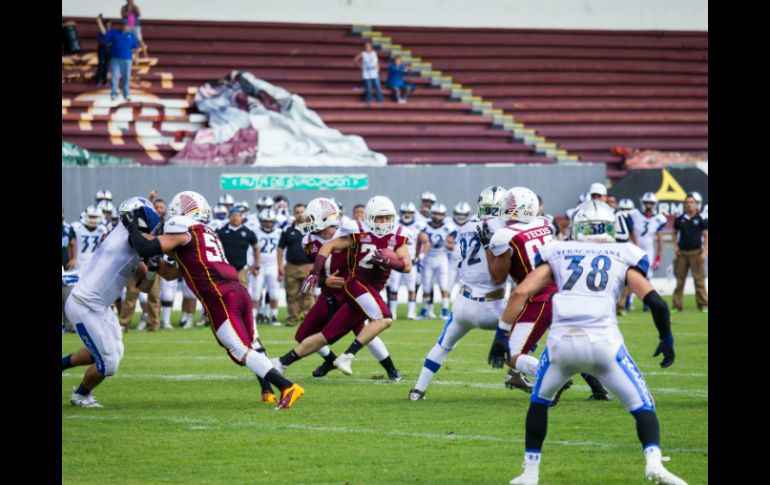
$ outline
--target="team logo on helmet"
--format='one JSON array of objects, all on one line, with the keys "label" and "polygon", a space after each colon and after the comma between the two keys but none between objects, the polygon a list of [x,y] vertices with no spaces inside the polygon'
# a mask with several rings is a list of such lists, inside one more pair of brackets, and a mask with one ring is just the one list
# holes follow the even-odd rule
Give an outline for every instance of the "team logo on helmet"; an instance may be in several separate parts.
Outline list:
[{"label": "team logo on helmet", "polygon": [[181,206],[182,214],[195,218],[195,216],[199,216],[203,214],[203,208],[199,207],[197,200],[188,194],[184,193],[180,195],[180,202]]},{"label": "team logo on helmet", "polygon": [[338,218],[337,209],[334,204],[322,198],[319,202],[321,206],[322,210],[322,220],[324,222],[330,218]]}]

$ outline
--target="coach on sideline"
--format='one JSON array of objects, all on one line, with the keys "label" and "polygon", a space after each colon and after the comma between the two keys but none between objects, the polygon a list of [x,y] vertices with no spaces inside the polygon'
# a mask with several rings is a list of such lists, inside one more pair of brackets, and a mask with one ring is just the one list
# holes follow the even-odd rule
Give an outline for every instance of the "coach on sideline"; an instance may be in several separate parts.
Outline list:
[{"label": "coach on sideline", "polygon": [[[243,216],[240,208],[235,206],[229,210],[229,223],[218,230],[217,233],[224,249],[226,260],[238,271],[239,281],[247,288],[247,272],[250,271],[255,275],[259,272],[259,256],[260,256],[257,237],[255,233],[243,224]],[[248,267],[247,263],[247,252],[250,246],[254,253],[254,266]]]},{"label": "coach on sideline", "polygon": [[676,218],[672,233],[672,238],[676,256],[673,265],[677,283],[673,296],[673,305],[676,311],[682,311],[683,307],[682,297],[688,270],[692,271],[696,292],[696,301],[698,308],[701,312],[708,313],[708,297],[705,285],[705,256],[708,249],[708,219],[703,219],[698,210],[698,205],[692,194],[688,194],[685,200],[685,213]]}]

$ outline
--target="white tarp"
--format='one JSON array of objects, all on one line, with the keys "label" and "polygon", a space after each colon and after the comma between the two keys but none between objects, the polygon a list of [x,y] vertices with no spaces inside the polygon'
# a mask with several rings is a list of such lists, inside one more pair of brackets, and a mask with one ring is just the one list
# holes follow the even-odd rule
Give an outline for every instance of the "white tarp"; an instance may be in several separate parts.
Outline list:
[{"label": "white tarp", "polygon": [[213,85],[208,84],[200,88],[195,98],[198,109],[209,116],[209,129],[202,129],[196,137],[195,143],[227,142],[237,131],[250,125],[258,131],[258,149],[255,166],[385,166],[387,161],[385,155],[369,150],[362,137],[354,135],[344,135],[338,130],[327,127],[318,114],[307,108],[303,98],[255,77],[249,73],[234,71],[223,80]]}]

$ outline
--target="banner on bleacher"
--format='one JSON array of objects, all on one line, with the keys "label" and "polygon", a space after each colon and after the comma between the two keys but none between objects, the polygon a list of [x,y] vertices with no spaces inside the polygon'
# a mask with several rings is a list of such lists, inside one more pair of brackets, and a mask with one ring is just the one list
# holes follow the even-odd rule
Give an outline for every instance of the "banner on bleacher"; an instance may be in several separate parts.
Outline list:
[{"label": "banner on bleacher", "polygon": [[369,189],[368,174],[292,174],[270,173],[272,174],[221,174],[220,179],[220,188],[227,191],[250,190],[365,190]]},{"label": "banner on bleacher", "polygon": [[623,198],[630,198],[638,208],[640,199],[645,192],[651,192],[655,194],[658,201],[655,211],[668,216],[678,216],[684,212],[684,201],[688,193],[695,191],[699,192],[703,199],[703,205],[708,204],[708,175],[702,170],[694,166],[684,168],[672,167],[664,169],[631,170],[612,187],[608,192],[619,200]]}]

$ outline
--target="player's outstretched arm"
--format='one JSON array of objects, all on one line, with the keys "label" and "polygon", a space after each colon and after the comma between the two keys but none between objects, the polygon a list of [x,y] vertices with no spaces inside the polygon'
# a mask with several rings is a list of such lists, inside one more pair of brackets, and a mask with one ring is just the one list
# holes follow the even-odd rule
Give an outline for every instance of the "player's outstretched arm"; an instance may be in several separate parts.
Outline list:
[{"label": "player's outstretched arm", "polygon": [[511,294],[505,309],[498,322],[498,328],[489,353],[488,362],[492,367],[501,368],[510,357],[510,352],[508,346],[508,340],[513,323],[516,317],[521,311],[526,301],[552,281],[552,271],[549,265],[543,263],[527,276],[515,289]]},{"label": "player's outstretched arm", "polygon": [[320,284],[327,257],[335,250],[340,250],[349,247],[352,243],[352,239],[348,236],[343,236],[329,241],[320,248],[315,260],[313,268],[309,275],[304,280],[300,290],[304,294],[309,294]]},{"label": "player's outstretched arm", "polygon": [[660,340],[653,357],[663,354],[664,358],[660,365],[662,367],[668,367],[673,364],[675,357],[673,336],[671,331],[670,316],[670,312],[667,304],[662,298],[654,289],[649,281],[636,269],[630,268],[627,272],[626,280],[629,288],[635,294],[650,308],[655,325],[658,331]]}]

